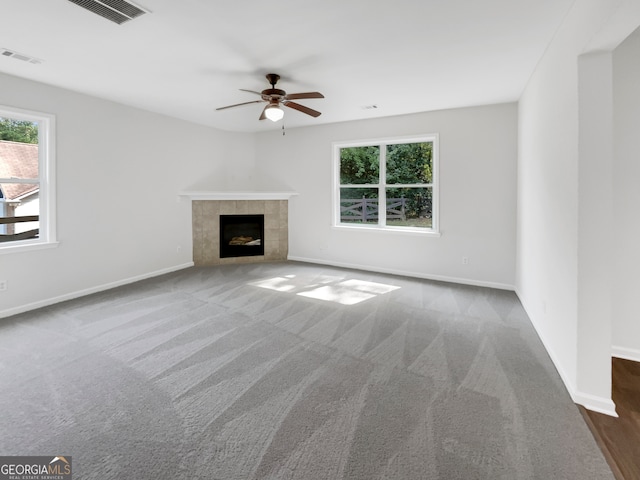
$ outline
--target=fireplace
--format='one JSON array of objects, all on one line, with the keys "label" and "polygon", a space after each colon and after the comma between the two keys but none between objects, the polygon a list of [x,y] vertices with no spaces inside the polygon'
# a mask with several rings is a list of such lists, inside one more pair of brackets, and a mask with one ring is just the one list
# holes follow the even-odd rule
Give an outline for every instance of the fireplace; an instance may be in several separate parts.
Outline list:
[{"label": "fireplace", "polygon": [[[271,193],[250,194],[244,193],[238,194],[197,192],[189,195],[192,201],[193,262],[195,266],[208,266],[228,264],[239,264],[280,261],[286,260],[288,256],[288,199],[290,194]],[[244,256],[220,257],[222,238],[220,224],[222,216],[262,216],[264,237],[260,238],[264,254],[246,255],[242,253],[254,250],[255,245],[237,246],[236,250],[242,248],[239,253]],[[255,236],[251,234],[246,236]]]},{"label": "fireplace", "polygon": [[220,215],[219,221],[220,229],[220,258],[225,258],[264,255],[264,215],[261,214],[257,215]]}]

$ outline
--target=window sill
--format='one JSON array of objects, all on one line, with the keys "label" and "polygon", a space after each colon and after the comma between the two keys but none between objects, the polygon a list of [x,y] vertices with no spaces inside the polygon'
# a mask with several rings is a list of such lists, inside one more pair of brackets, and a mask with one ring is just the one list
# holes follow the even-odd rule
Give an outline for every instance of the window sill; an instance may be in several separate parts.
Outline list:
[{"label": "window sill", "polygon": [[423,228],[401,227],[389,227],[366,225],[350,225],[341,224],[337,225],[333,225],[332,228],[337,230],[352,231],[360,231],[370,233],[385,233],[417,236],[437,238],[441,237],[441,233],[435,230]]},{"label": "window sill", "polygon": [[56,241],[52,242],[38,241],[31,241],[27,240],[25,241],[7,242],[0,245],[0,255],[5,254],[19,253],[29,251],[40,250],[44,249],[57,248],[60,243]]}]

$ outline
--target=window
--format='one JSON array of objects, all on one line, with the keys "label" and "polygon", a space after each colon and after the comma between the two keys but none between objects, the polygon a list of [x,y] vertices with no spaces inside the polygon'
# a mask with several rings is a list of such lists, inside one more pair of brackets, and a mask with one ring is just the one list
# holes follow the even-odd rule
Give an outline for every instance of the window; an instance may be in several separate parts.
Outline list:
[{"label": "window", "polygon": [[438,138],[436,134],[427,136],[366,142],[334,144],[335,180],[334,225],[345,227],[372,227],[381,229],[437,233],[437,194]]},{"label": "window", "polygon": [[55,245],[54,190],[54,117],[46,114],[0,106],[0,253],[14,252],[18,249],[40,248],[45,245]]}]

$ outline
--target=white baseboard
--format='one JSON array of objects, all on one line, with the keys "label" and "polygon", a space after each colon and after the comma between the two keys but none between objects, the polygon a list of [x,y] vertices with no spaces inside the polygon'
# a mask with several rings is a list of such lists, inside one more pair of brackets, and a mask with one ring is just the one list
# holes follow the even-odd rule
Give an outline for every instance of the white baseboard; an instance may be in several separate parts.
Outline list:
[{"label": "white baseboard", "polygon": [[483,287],[514,291],[515,287],[511,285],[494,282],[489,282],[453,277],[426,274],[393,269],[381,268],[364,265],[330,261],[327,260],[292,256],[287,256],[288,260],[339,267],[373,272],[377,273],[388,274],[431,280]]},{"label": "white baseboard", "polygon": [[580,392],[576,392],[571,395],[574,402],[584,407],[589,410],[608,415],[614,417],[618,417],[615,404],[611,399],[603,398]]},{"label": "white baseboard", "polygon": [[612,356],[618,358],[629,360],[637,362],[640,362],[640,350],[633,349],[624,347],[612,346]]},{"label": "white baseboard", "polygon": [[572,400],[577,404],[581,405],[589,410],[605,414],[614,417],[618,417],[615,407],[615,403],[609,398],[596,396],[578,391],[573,382],[563,369],[555,353],[537,325],[534,318],[529,312],[516,287],[516,294],[519,298],[522,305],[535,330],[564,384]]},{"label": "white baseboard", "polygon": [[151,272],[144,274],[93,287],[46,299],[28,304],[0,311],[0,318],[7,317],[55,304],[61,302],[100,292],[124,285],[147,279],[187,268],[194,266],[193,262],[186,263]]}]

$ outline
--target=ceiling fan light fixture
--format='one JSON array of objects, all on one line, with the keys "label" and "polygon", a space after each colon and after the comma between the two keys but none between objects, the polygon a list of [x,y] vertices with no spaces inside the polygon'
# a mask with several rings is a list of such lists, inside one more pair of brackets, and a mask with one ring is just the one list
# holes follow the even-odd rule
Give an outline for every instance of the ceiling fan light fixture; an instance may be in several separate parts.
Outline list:
[{"label": "ceiling fan light fixture", "polygon": [[284,115],[284,111],[276,104],[272,104],[267,106],[265,110],[265,115],[270,121],[276,122],[282,119]]}]

